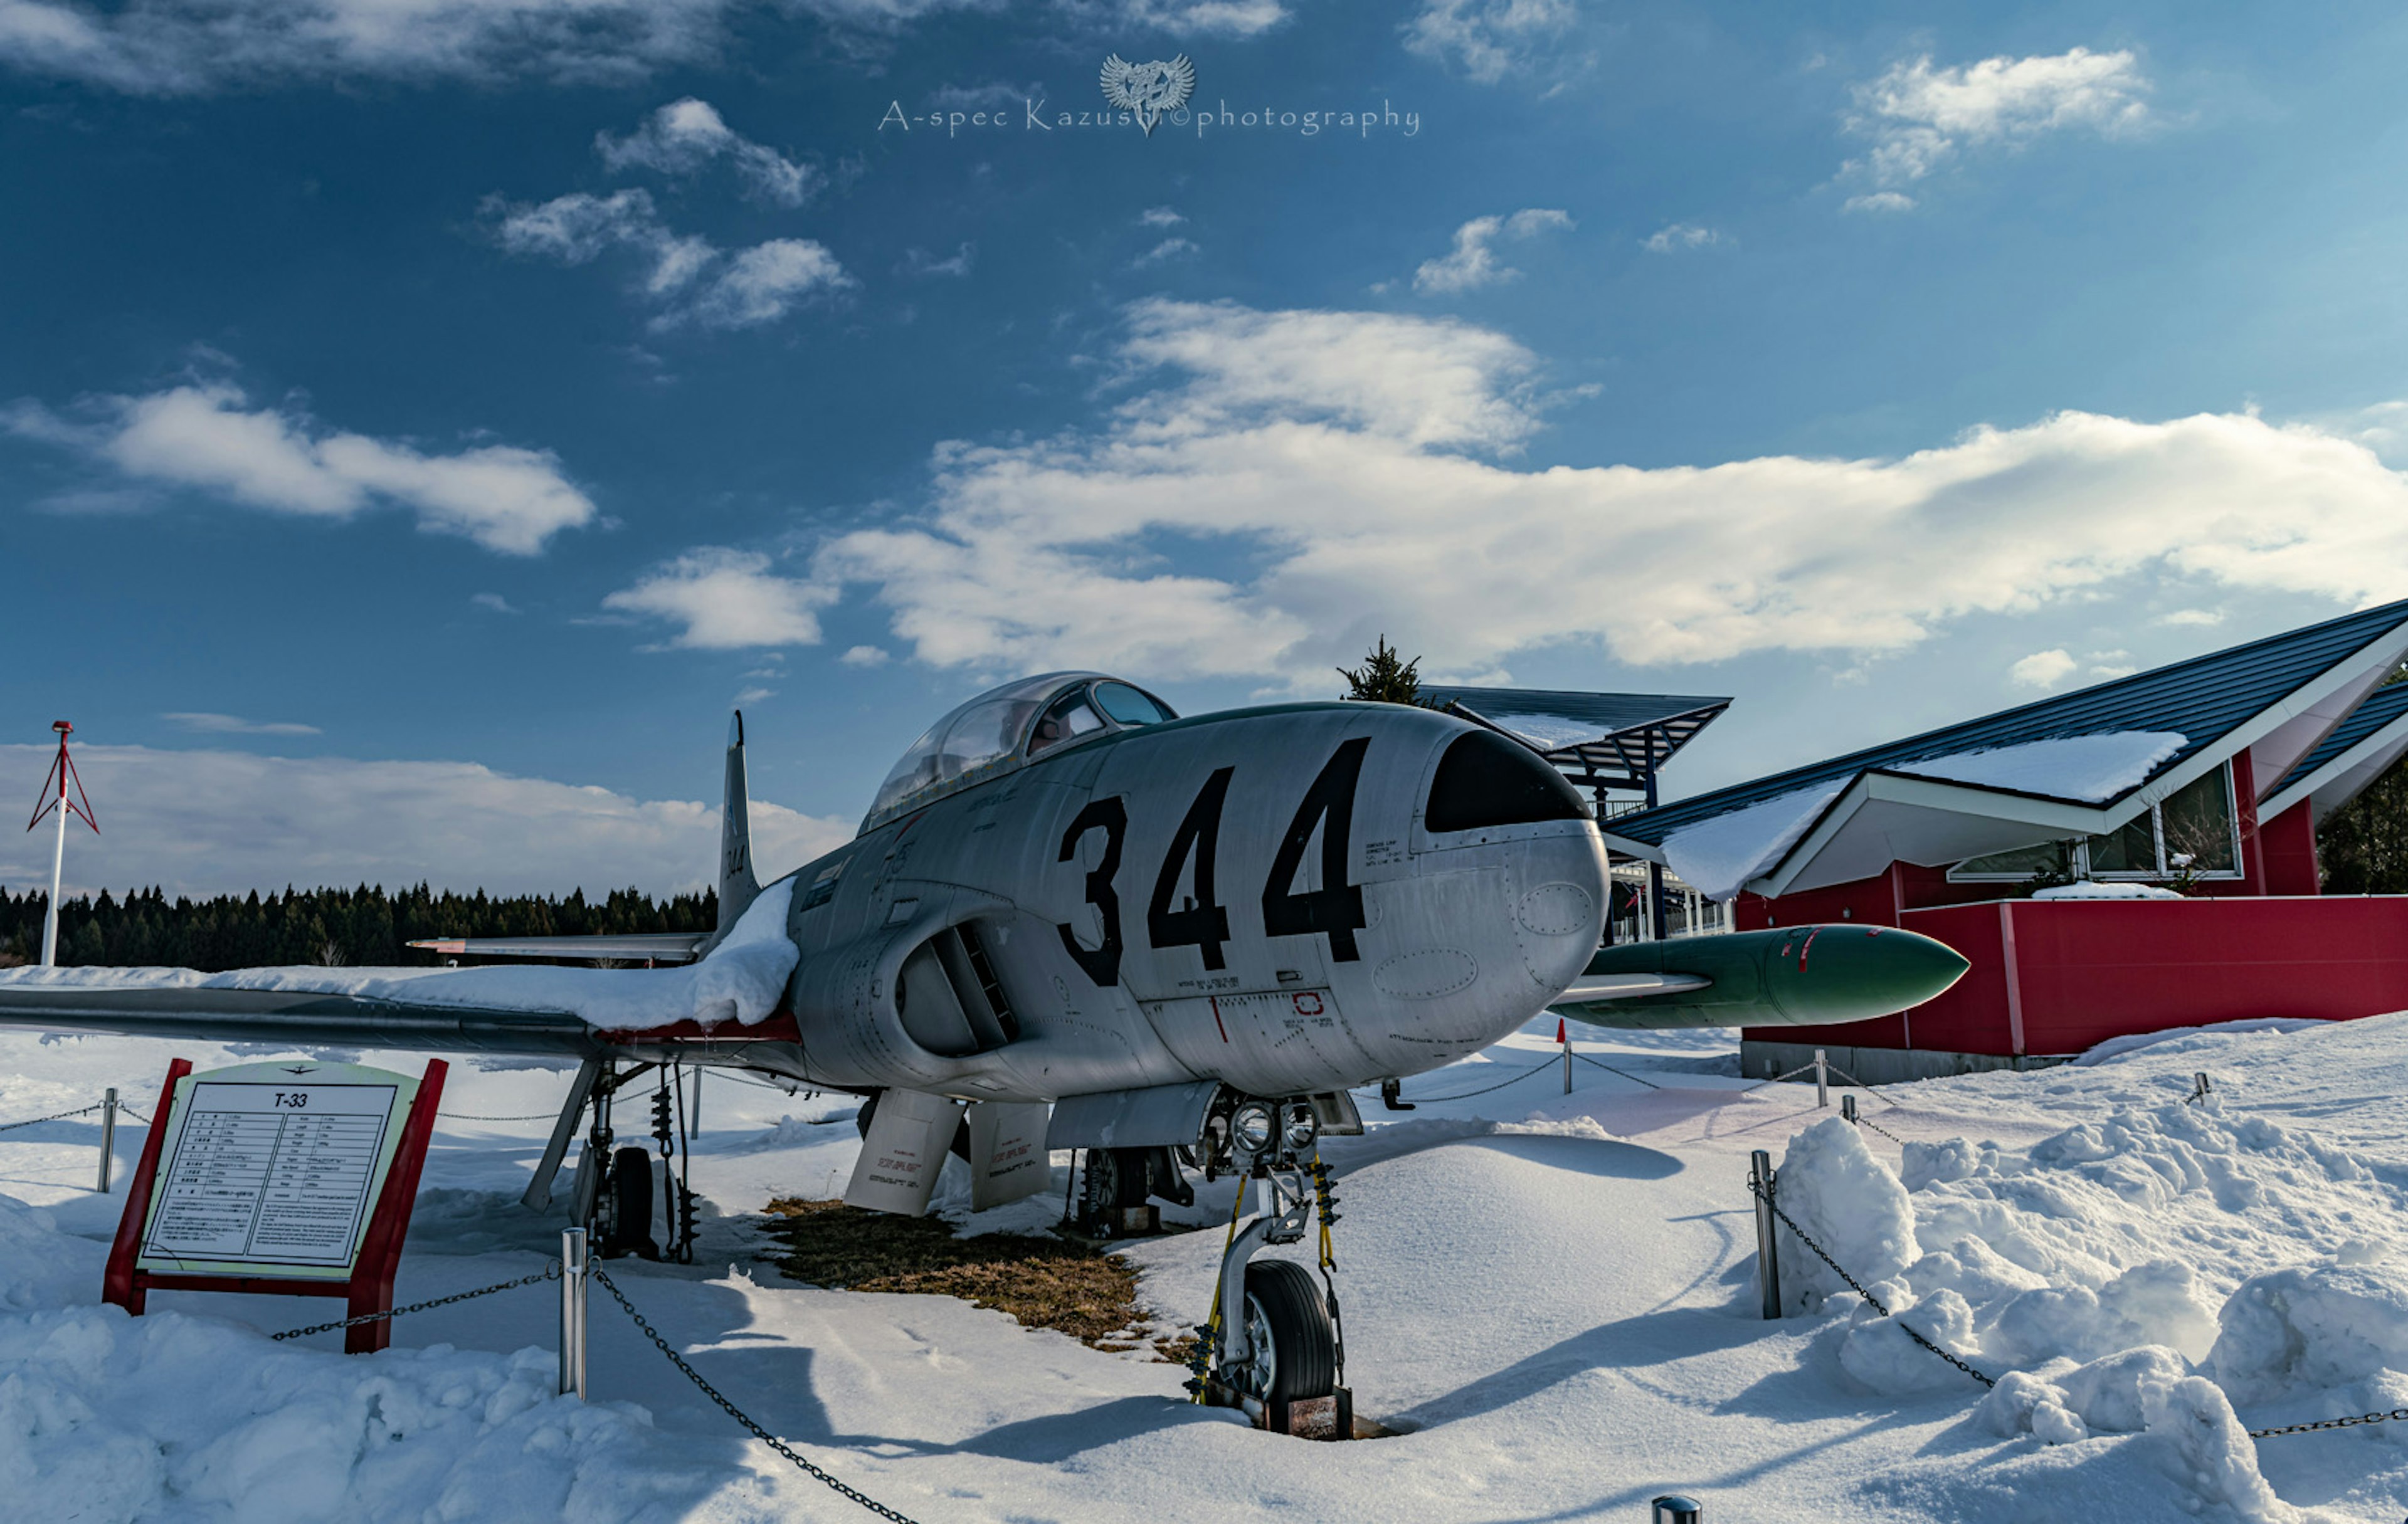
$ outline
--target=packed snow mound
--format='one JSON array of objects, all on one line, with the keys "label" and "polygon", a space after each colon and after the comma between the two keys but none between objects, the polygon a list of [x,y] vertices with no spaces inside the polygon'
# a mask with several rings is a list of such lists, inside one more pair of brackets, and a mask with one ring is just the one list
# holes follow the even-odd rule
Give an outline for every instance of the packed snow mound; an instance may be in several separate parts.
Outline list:
[{"label": "packed snow mound", "polygon": [[2136,882],[2106,882],[2086,880],[2071,884],[2052,886],[2036,890],[2030,898],[2042,901],[2090,901],[2181,900],[2183,895],[2159,886]]},{"label": "packed snow mound", "polygon": [[2219,1385],[2239,1401],[2253,1401],[2322,1392],[2388,1374],[2396,1389],[2388,1406],[2408,1393],[2408,1265],[2389,1257],[2386,1246],[2365,1240],[2344,1246],[2328,1263],[2286,1268],[2248,1278],[2226,1302],[2219,1317],[2220,1331],[2206,1361]]},{"label": "packed snow mound", "polygon": [[201,1524],[310,1524],[331,1518],[394,1521],[499,1517],[617,1521],[680,1518],[724,1482],[724,1467],[706,1469],[682,1444],[656,1435],[643,1408],[555,1397],[556,1356],[539,1348],[505,1354],[394,1347],[369,1360],[328,1351],[289,1348],[235,1322],[157,1310],[137,1320],[113,1306],[80,1305],[99,1279],[105,1246],[58,1232],[50,1215],[3,1196],[0,1203],[0,1477],[8,1517],[122,1524],[167,1518]]},{"label": "packed snow mound", "polygon": [[2117,796],[2143,783],[2156,767],[2188,745],[2185,734],[2165,732],[2119,732],[2054,738],[1894,764],[1893,770],[1928,777],[2096,804]]},{"label": "packed snow mound", "polygon": [[456,969],[291,967],[239,970],[217,974],[173,968],[36,967],[0,971],[0,988],[222,989],[321,993],[448,1007],[570,1013],[605,1031],[647,1029],[690,1019],[707,1026],[728,1022],[752,1026],[776,1010],[800,953],[785,931],[794,881],[790,877],[764,890],[718,945],[702,961],[679,967],[641,970],[541,966]]},{"label": "packed snow mound", "polygon": [[[1837,1366],[1850,1381],[1883,1394],[1971,1385],[1913,1339],[1911,1330],[1997,1378],[1975,1418],[1995,1432],[2068,1445],[2099,1435],[2139,1434],[2153,1464],[2182,1485],[2186,1509],[2258,1524],[2294,1524],[2318,1517],[2281,1502],[2265,1480],[2234,1405],[2289,1399],[2344,1413],[2408,1405],[2408,1268],[2365,1234],[2399,1213],[2398,1191],[2346,1153],[2261,1118],[2233,1118],[2213,1094],[2199,1102],[2118,1108],[2017,1150],[1962,1139],[1906,1145],[1895,1176],[1842,1119],[1825,1120],[1795,1137],[1776,1174],[1782,1207],[1889,1308],[1877,1314],[1784,1232],[1780,1246],[1785,1309],[1843,1313],[1830,1326]],[[2331,1246],[2315,1263],[2295,1262],[2302,1244]]]},{"label": "packed snow mound", "polygon": [[1794,845],[1853,778],[1843,778],[1784,794],[1759,804],[1717,816],[1670,833],[1662,844],[1668,865],[1684,882],[1711,900],[1727,900]]}]

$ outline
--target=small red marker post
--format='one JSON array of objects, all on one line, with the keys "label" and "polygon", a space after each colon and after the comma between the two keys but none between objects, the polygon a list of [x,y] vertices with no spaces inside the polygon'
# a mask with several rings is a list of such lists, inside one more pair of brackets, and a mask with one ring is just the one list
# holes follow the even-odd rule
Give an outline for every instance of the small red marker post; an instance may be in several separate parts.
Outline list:
[{"label": "small red marker post", "polygon": [[1572,1051],[1570,1047],[1565,1019],[1559,1015],[1557,1041],[1563,1051],[1563,1092],[1568,1095],[1572,1092]]}]

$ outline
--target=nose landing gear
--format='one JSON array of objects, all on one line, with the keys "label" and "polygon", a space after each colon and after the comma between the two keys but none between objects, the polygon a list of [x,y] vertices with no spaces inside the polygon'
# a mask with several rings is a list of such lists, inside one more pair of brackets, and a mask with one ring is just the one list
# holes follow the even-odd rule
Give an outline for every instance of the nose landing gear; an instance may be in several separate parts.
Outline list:
[{"label": "nose landing gear", "polygon": [[[1228,1169],[1241,1177],[1210,1321],[1199,1327],[1188,1389],[1198,1403],[1240,1408],[1261,1428],[1299,1437],[1343,1440],[1355,1436],[1351,1392],[1343,1384],[1343,1342],[1332,1273],[1336,1267],[1329,1227],[1337,1218],[1327,1167],[1318,1157],[1316,1118],[1311,1103],[1243,1101],[1208,1125],[1208,1176]],[[1320,1287],[1305,1265],[1286,1259],[1254,1259],[1259,1248],[1301,1242],[1317,1207],[1320,1218]],[[1265,1195],[1262,1212],[1241,1227],[1247,1185],[1259,1180]]]}]

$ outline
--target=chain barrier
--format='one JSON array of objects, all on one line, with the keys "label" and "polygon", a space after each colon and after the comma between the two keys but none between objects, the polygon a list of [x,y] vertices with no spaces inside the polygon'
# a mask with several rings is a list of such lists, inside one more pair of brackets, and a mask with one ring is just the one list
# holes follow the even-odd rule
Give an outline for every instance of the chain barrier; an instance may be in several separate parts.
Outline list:
[{"label": "chain barrier", "polygon": [[634,1306],[598,1262],[588,1272],[611,1296],[640,1331],[680,1372],[688,1377],[703,1393],[744,1429],[807,1474],[871,1513],[897,1524],[915,1524],[909,1517],[868,1497],[810,1461],[740,1410],[695,1370]]},{"label": "chain barrier", "polygon": [[555,1259],[542,1272],[479,1289],[440,1297],[389,1310],[371,1313],[270,1334],[271,1340],[277,1342],[381,1321],[521,1287],[559,1279],[564,1272],[561,1262]]},{"label": "chain barrier", "polygon": [[2408,1421],[2408,1408],[2397,1408],[2386,1412],[2377,1412],[2246,1431],[2249,1438],[2256,1439],[2285,1436],[2314,1431],[2338,1430],[2393,1421]]},{"label": "chain barrier", "polygon": [[1736,1094],[1747,1094],[1770,1085],[1784,1081],[1813,1071],[1816,1066],[1810,1062],[1785,1073],[1772,1076],[1742,1089]]},{"label": "chain barrier", "polygon": [[1558,1061],[1557,1055],[1551,1053],[1537,1064],[1493,1085],[1469,1091],[1447,1095],[1411,1097],[1412,1104],[1440,1103],[1468,1099],[1488,1094],[1526,1078],[1551,1067]]},{"label": "chain barrier", "polygon": [[1902,1148],[1906,1146],[1905,1141],[1869,1118],[1860,1115],[1853,1118],[1857,1125],[1870,1130],[1889,1140]]},{"label": "chain barrier", "polygon": [[0,1125],[0,1132],[7,1132],[52,1121],[70,1118],[102,1109],[106,1102],[93,1104],[77,1109],[42,1117]]},{"label": "chain barrier", "polygon": [[[1888,1307],[1837,1262],[1820,1244],[1795,1222],[1760,1184],[1752,1178],[1749,1183],[1750,1193],[1761,1200],[1783,1224],[1882,1317],[1895,1317]],[[1918,1345],[1986,1388],[1996,1387],[1995,1379],[1975,1369],[1962,1359],[1924,1336],[1899,1317],[1896,1325]]]},{"label": "chain barrier", "polygon": [[439,1113],[443,1118],[486,1121],[552,1120],[556,1118],[556,1112],[507,1116],[460,1113],[446,1110]]},{"label": "chain barrier", "polygon": [[1661,1086],[1573,1049],[1572,1056],[1581,1061],[1602,1069],[1652,1090],[1663,1090]]}]

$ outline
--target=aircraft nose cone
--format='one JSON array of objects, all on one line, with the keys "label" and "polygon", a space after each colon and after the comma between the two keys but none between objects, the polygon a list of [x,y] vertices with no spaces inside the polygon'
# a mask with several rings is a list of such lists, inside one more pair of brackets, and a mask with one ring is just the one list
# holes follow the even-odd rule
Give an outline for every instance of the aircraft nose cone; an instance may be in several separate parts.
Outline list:
[{"label": "aircraft nose cone", "polygon": [[1802,1018],[1842,1020],[1863,1017],[1868,1011],[1899,1012],[1937,997],[1956,983],[1971,965],[1960,953],[1933,938],[1896,928],[1826,925],[1814,929],[1800,949],[1775,962],[1780,1004]]}]

